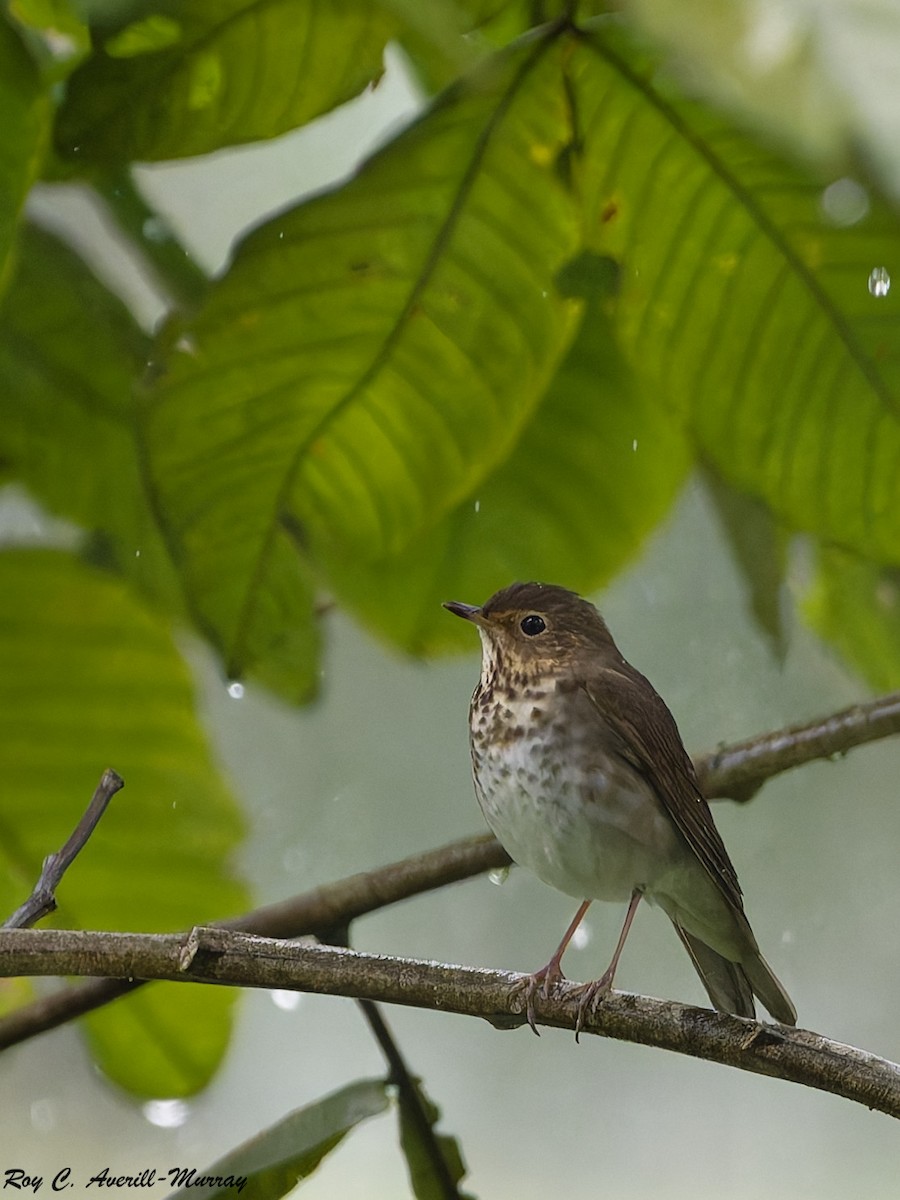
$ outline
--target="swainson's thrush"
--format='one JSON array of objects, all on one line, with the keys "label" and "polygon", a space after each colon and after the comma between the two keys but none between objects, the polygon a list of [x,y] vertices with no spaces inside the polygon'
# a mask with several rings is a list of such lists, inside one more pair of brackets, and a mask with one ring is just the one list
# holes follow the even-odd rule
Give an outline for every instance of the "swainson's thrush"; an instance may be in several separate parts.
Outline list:
[{"label": "swainson's thrush", "polygon": [[716,1009],[752,1019],[755,994],[778,1021],[794,1025],[797,1011],[762,956],[744,911],[737,875],[718,832],[671,713],[647,679],[622,657],[597,609],[573,593],[553,585],[517,583],[496,593],[481,608],[452,601],[444,607],[477,625],[483,646],[482,673],[470,706],[470,737],[476,795],[489,826],[513,859],[562,892],[584,900],[555,953],[525,986],[526,1017],[534,1029],[534,997],[539,987],[544,997],[561,974],[562,955],[592,900],[629,901],[623,929],[609,967],[599,980],[583,986],[578,1027],[612,986],[616,967],[640,897],[663,909],[672,921]]}]

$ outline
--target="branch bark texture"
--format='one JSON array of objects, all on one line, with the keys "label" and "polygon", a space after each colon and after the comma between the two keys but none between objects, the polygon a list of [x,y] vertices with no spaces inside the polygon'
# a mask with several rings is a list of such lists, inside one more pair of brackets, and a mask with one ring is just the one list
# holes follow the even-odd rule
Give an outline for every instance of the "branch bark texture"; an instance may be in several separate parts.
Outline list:
[{"label": "branch bark texture", "polygon": [[[272,988],[346,996],[479,1017],[503,1028],[524,1025],[524,1016],[510,1000],[511,987],[523,978],[513,973],[366,954],[337,947],[300,944],[215,928],[196,928],[188,934],[163,935],[17,930],[0,932],[0,961],[3,975],[103,975],[249,987]],[[900,1118],[900,1066],[805,1030],[765,1024],[676,1003],[622,993],[612,993],[583,1027],[583,1032],[661,1048],[820,1089]],[[537,998],[536,1015],[540,1025],[575,1030],[579,998],[572,982],[558,984],[548,1000]]]},{"label": "branch bark texture", "polygon": [[[670,1049],[823,1088],[898,1116],[896,1067],[876,1057],[802,1031],[786,1031],[681,1005],[616,994],[602,1008],[589,1031]],[[506,991],[518,976],[359,955],[351,951],[291,946],[278,961],[304,962],[314,975],[273,980],[272,951],[243,961],[242,974],[214,981],[242,986],[297,988],[435,1008],[484,1017],[499,1024],[519,1023],[521,1018],[509,1012]],[[33,944],[20,940],[27,932],[0,933],[0,973],[98,976],[27,1005],[0,1019],[0,1048],[26,1040],[116,999],[153,978],[195,978],[180,967],[174,976],[161,959],[147,958],[150,935],[28,933],[43,941]],[[372,871],[361,873],[219,924],[219,936],[254,934],[277,940],[314,934],[323,940],[361,916],[404,899],[509,864],[509,857],[493,837],[484,833]],[[900,732],[900,693],[893,693],[821,719],[722,748],[695,760],[707,796],[748,799],[769,777],[818,758],[829,759],[859,745]],[[543,1023],[574,1028],[573,1010],[563,988],[537,1010]],[[102,946],[103,957],[74,964],[62,954],[54,961],[55,944],[71,955],[73,943],[52,943],[54,937],[89,939],[80,944],[88,956]],[[366,983],[347,984],[350,963],[365,964]],[[185,946],[185,934],[153,938],[157,946]],[[140,960],[127,960],[126,945],[140,946]],[[208,929],[203,935],[208,948],[214,936]]]}]

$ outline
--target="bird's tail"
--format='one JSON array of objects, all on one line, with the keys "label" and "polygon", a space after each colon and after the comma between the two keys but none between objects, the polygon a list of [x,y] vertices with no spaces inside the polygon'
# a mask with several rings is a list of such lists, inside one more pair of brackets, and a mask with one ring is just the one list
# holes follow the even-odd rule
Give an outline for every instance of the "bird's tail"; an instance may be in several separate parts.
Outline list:
[{"label": "bird's tail", "polygon": [[787,993],[762,956],[756,949],[741,963],[731,962],[674,921],[673,923],[714,1006],[719,1011],[751,1018],[755,1017],[754,995],[756,995],[771,1015],[783,1024],[796,1025],[796,1011]]}]

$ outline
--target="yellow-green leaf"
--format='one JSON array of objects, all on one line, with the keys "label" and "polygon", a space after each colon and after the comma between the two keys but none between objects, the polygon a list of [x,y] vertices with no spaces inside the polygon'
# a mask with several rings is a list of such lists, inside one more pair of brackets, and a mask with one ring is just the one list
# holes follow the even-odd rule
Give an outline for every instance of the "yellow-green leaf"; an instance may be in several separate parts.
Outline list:
[{"label": "yellow-green leaf", "polygon": [[10,276],[16,229],[27,192],[38,175],[49,131],[52,110],[48,90],[41,81],[38,70],[19,39],[4,18],[0,17],[0,162],[0,296],[4,291]]},{"label": "yellow-green leaf", "polygon": [[498,56],[437,102],[421,120],[373,158],[349,184],[273,219],[246,240],[196,320],[169,330],[170,356],[146,411],[146,451],[165,520],[193,601],[236,674],[271,659],[285,630],[298,627],[298,582],[304,578],[297,547],[321,555],[337,544],[364,562],[397,552],[470,492],[512,447],[571,338],[582,306],[556,289],[555,274],[577,246],[575,203],[556,169],[572,134],[564,74],[566,45],[553,35]]},{"label": "yellow-green leaf", "polygon": [[[243,830],[235,803],[217,770],[197,720],[191,678],[166,625],[135,602],[122,581],[84,566],[64,553],[36,550],[6,550],[0,554],[0,779],[3,791],[0,873],[0,910],[11,913],[25,898],[38,877],[44,855],[59,849],[80,818],[105,767],[112,766],[127,781],[58,889],[57,924],[71,928],[160,931],[183,929],[244,910],[248,899],[227,861]],[[90,1018],[92,1044],[102,1069],[121,1085],[143,1096],[185,1095],[207,1083],[228,1042],[233,991],[154,985]]]},{"label": "yellow-green leaf", "polygon": [[136,160],[155,160],[207,153],[227,145],[274,137],[307,121],[355,95],[381,74],[383,49],[394,23],[381,7],[362,0],[306,0],[299,5],[288,0],[162,0],[153,13],[121,28],[98,29],[96,52],[73,74],[56,129],[56,147],[61,156],[80,162],[121,163]]},{"label": "yellow-green leaf", "polygon": [[583,179],[588,227],[593,244],[621,261],[623,285],[617,325],[626,351],[681,410],[707,456],[727,480],[767,501],[786,522],[887,562],[900,562],[900,346],[895,334],[900,314],[900,257],[900,220],[875,197],[859,187],[860,204],[851,209],[830,204],[820,181],[774,155],[709,111],[673,95],[629,43],[607,27],[582,41],[570,67],[585,147]]}]

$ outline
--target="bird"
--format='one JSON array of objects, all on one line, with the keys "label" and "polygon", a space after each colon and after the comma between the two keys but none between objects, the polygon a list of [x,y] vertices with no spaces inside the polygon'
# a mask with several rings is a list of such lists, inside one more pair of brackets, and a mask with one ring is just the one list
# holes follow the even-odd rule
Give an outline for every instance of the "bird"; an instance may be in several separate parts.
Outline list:
[{"label": "bird", "polygon": [[552,584],[519,581],[497,592],[480,607],[451,600],[443,607],[476,626],[482,642],[482,669],[469,709],[470,745],[475,792],[486,822],[513,861],[582,903],[549,962],[520,983],[527,1022],[537,1034],[535,1004],[538,993],[546,1000],[563,976],[561,958],[593,899],[627,903],[625,921],[609,966],[599,979],[579,986],[576,1035],[611,990],[618,962],[641,898],[669,916],[716,1010],[755,1019],[755,996],[780,1024],[796,1025],[796,1007],[762,955],[747,918],[737,874],[718,831],[671,712],[648,680],[622,656],[599,610],[571,590]]}]

